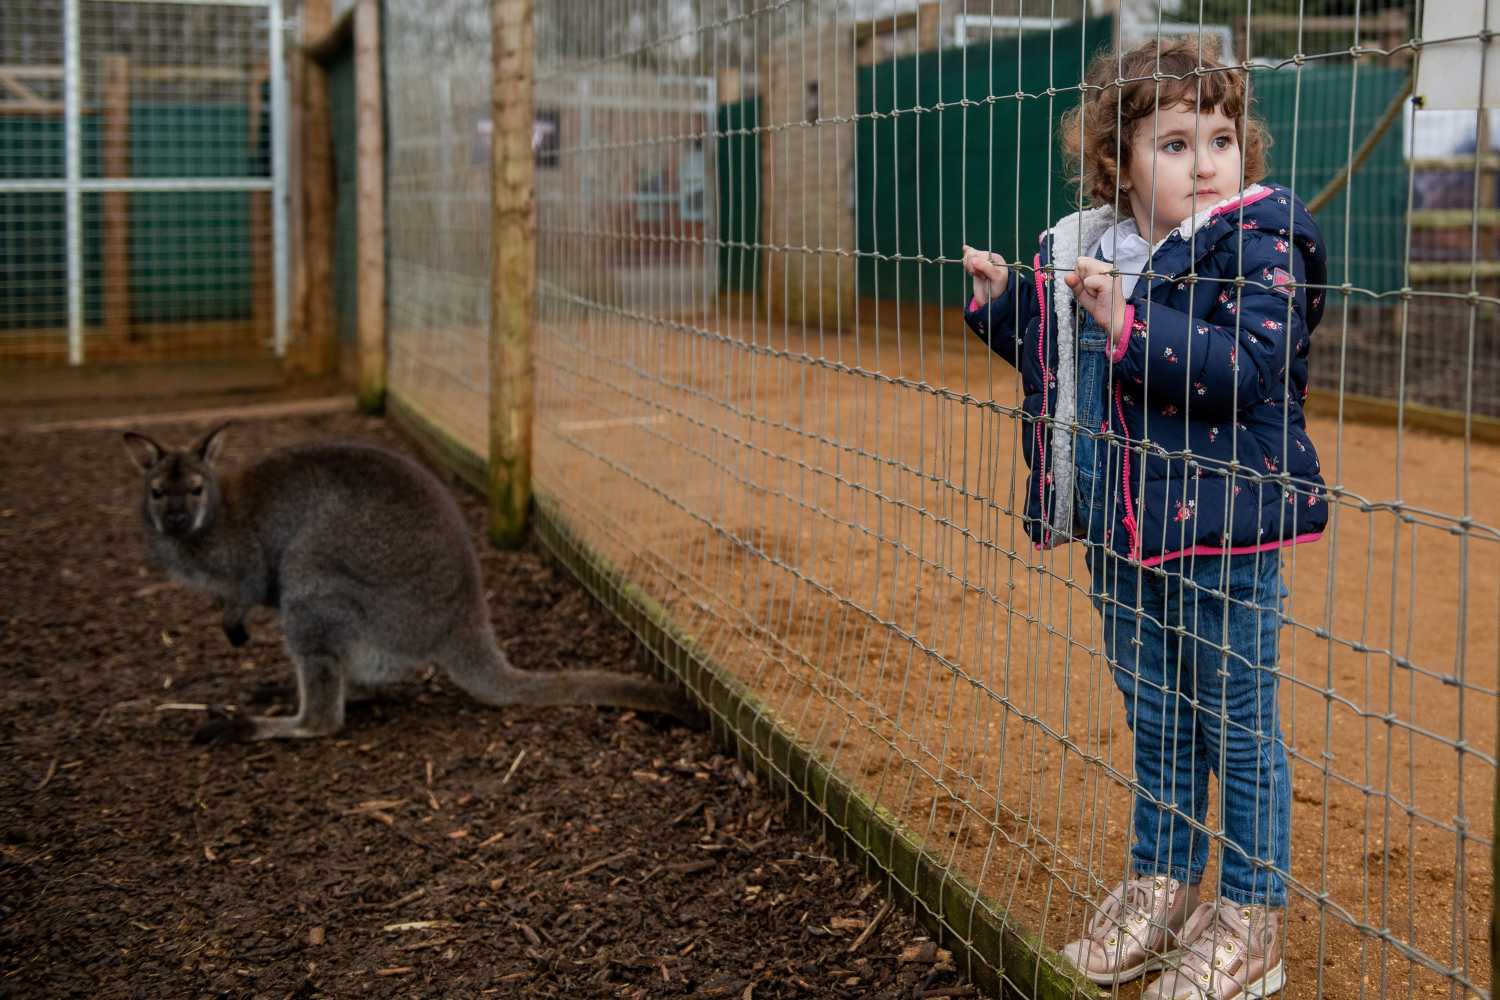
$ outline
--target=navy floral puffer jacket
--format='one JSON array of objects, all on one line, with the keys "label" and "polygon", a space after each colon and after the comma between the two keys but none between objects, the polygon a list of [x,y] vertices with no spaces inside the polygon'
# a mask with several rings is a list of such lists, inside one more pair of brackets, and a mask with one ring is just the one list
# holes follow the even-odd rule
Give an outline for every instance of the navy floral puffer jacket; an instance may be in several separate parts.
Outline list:
[{"label": "navy floral puffer jacket", "polygon": [[[1303,204],[1283,186],[1258,184],[1184,222],[1157,246],[1126,305],[1127,338],[1112,357],[1111,412],[1105,430],[1118,449],[1116,494],[1108,543],[1119,554],[1152,566],[1191,553],[1256,552],[1316,538],[1327,524],[1328,506],[1318,461],[1304,419],[1310,338],[1323,313],[1326,257],[1319,228]],[[1046,547],[1071,538],[1073,397],[1077,305],[1061,278],[1116,219],[1112,210],[1096,209],[1071,215],[1043,234],[1031,269],[1012,266],[1006,293],[982,306],[972,301],[965,317],[972,330],[1021,374],[1024,391],[1022,445],[1031,472],[1024,515],[1033,541]]]}]

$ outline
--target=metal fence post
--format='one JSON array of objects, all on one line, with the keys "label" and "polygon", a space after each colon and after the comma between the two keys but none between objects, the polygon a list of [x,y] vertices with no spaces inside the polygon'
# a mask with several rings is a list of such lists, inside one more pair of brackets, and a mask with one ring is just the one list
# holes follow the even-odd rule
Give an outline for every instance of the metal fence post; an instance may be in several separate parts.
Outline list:
[{"label": "metal fence post", "polygon": [[64,7],[65,180],[65,197],[67,263],[68,349],[70,365],[81,365],[84,359],[83,326],[84,317],[83,304],[81,184],[81,103],[80,0],[66,0]]},{"label": "metal fence post", "polygon": [[498,546],[517,547],[524,539],[531,497],[533,366],[531,345],[536,277],[534,173],[531,148],[534,86],[532,0],[492,0],[492,183],[489,447],[489,535]]}]

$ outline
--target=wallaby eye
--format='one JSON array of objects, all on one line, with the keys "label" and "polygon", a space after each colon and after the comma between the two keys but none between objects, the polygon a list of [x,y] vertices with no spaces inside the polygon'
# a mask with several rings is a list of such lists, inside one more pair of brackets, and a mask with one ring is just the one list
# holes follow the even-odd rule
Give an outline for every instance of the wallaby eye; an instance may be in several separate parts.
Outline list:
[{"label": "wallaby eye", "polygon": [[191,487],[190,490],[191,495],[195,496],[201,496],[204,491],[204,487],[200,484]]},{"label": "wallaby eye", "polygon": [[157,487],[151,487],[150,494],[153,499],[159,500],[163,498],[165,494],[163,490]]}]

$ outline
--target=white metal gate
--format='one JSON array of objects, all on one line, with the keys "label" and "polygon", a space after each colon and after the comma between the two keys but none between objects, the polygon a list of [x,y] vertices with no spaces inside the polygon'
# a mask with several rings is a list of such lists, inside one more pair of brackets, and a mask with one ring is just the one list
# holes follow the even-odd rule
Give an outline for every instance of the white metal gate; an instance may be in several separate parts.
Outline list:
[{"label": "white metal gate", "polygon": [[7,0],[0,12],[0,365],[234,357],[285,353],[288,337],[287,82],[281,0]]}]

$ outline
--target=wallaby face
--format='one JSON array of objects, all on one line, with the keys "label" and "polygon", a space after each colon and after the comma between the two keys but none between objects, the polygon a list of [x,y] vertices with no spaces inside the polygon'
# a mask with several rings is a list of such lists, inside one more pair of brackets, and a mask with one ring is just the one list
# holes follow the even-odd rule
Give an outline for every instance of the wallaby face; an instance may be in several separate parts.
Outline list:
[{"label": "wallaby face", "polygon": [[147,436],[131,431],[124,435],[127,451],[145,476],[144,510],[151,526],[164,537],[187,538],[211,526],[221,496],[211,464],[217,457],[225,427],[221,426],[210,432],[188,449],[178,451],[168,450]]},{"label": "wallaby face", "polygon": [[215,470],[226,429],[218,427],[184,450],[167,448],[141,433],[127,432],[123,442],[143,477],[143,523],[148,549],[173,576],[221,598],[224,635],[236,647],[249,640],[244,617],[257,604],[279,610],[289,653],[297,669],[298,714],[208,722],[196,739],[310,737],[336,733],[343,725],[345,703],[426,665],[436,665],[471,696],[489,705],[610,705],[671,714],[695,724],[702,721],[693,706],[671,688],[644,678],[602,671],[531,672],[513,668],[495,640],[470,528],[446,487],[419,464],[392,452],[365,445],[334,443],[281,449],[231,475]]}]

